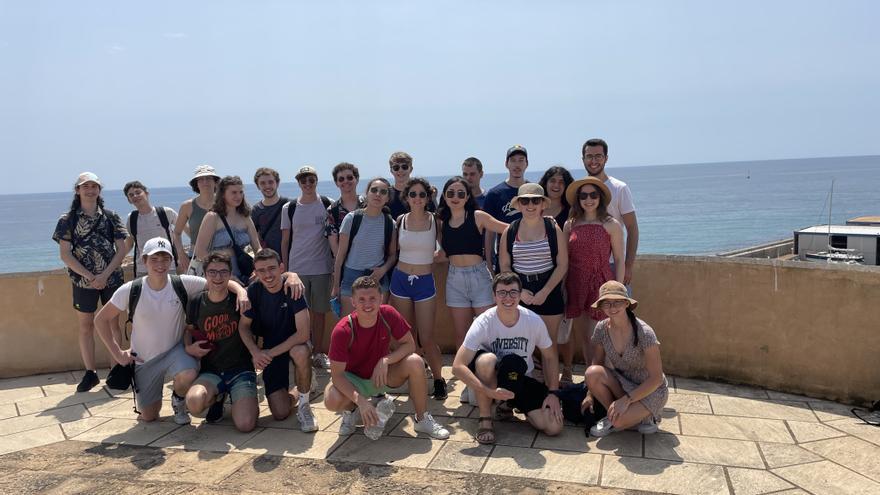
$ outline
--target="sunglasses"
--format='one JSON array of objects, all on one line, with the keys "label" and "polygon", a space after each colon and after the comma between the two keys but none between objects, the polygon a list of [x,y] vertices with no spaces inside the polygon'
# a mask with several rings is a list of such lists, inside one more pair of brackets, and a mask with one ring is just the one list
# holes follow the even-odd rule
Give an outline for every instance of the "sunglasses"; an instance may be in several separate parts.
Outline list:
[{"label": "sunglasses", "polygon": [[525,206],[530,203],[534,205],[538,205],[544,202],[544,197],[518,197],[518,202],[521,206]]},{"label": "sunglasses", "polygon": [[338,176],[336,180],[338,183],[355,181],[355,179],[354,175],[348,175],[346,176]]},{"label": "sunglasses", "polygon": [[460,199],[464,199],[467,197],[467,193],[464,191],[458,190],[460,191],[447,190],[445,194],[447,198],[451,199],[456,197],[456,196]]},{"label": "sunglasses", "polygon": [[579,192],[578,195],[578,199],[580,200],[595,199],[600,199],[602,194],[597,191],[593,191],[591,192]]},{"label": "sunglasses", "polygon": [[388,188],[381,188],[373,186],[369,190],[370,193],[379,195],[384,196],[388,195],[389,191]]},{"label": "sunglasses", "polygon": [[423,199],[427,197],[427,193],[424,191],[417,192],[415,191],[409,191],[408,193],[408,197],[411,198],[421,198]]},{"label": "sunglasses", "polygon": [[401,170],[405,171],[409,170],[410,166],[411,165],[405,164],[396,164],[391,166],[391,169],[395,172]]},{"label": "sunglasses", "polygon": [[307,176],[297,180],[301,184],[313,184],[317,182],[317,178],[313,176]]}]

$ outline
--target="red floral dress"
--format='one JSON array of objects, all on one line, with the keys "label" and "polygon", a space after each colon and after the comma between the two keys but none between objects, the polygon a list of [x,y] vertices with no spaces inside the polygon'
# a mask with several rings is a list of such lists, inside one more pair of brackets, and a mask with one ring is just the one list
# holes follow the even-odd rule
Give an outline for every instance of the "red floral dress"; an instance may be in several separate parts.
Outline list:
[{"label": "red floral dress", "polygon": [[596,321],[600,321],[606,318],[603,311],[589,308],[598,298],[599,289],[602,284],[614,278],[611,270],[609,261],[611,253],[611,238],[602,224],[583,224],[572,227],[569,238],[569,264],[566,285],[567,295],[566,318],[577,318],[586,310],[590,318]]}]

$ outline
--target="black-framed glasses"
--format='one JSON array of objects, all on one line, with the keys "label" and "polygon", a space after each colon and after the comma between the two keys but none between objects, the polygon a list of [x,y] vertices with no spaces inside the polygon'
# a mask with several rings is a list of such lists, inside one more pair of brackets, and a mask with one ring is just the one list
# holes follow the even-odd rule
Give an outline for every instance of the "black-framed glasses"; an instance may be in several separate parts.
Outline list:
[{"label": "black-framed glasses", "polygon": [[231,272],[230,270],[226,269],[217,270],[213,269],[208,269],[210,270],[205,270],[205,274],[209,277],[213,278],[216,277],[226,277],[230,276]]},{"label": "black-framed glasses", "polygon": [[350,182],[355,181],[355,179],[354,175],[348,175],[344,176],[337,176],[336,182],[340,183],[345,182]]},{"label": "black-framed glasses", "polygon": [[530,203],[534,205],[539,205],[544,201],[544,197],[518,197],[518,203],[522,206],[526,206]]},{"label": "black-framed glasses", "polygon": [[460,199],[464,199],[467,197],[467,193],[464,191],[458,190],[460,191],[448,190],[447,190],[445,194],[447,198],[451,199],[456,197],[456,196]]},{"label": "black-framed glasses", "polygon": [[427,193],[424,191],[418,191],[420,192],[413,191],[409,191],[408,193],[408,197],[410,198],[414,198],[418,197],[423,199],[427,197]]},{"label": "black-framed glasses", "polygon": [[514,298],[518,297],[522,291],[519,289],[511,289],[509,290],[496,290],[495,295],[500,298],[505,298],[509,297]]},{"label": "black-framed glasses", "polygon": [[400,170],[406,171],[410,169],[410,165],[408,164],[395,164],[391,166],[392,171],[396,172]]},{"label": "black-framed glasses", "polygon": [[603,159],[607,156],[604,154],[587,154],[583,155],[584,160],[589,161],[598,161]]},{"label": "black-framed glasses", "polygon": [[602,194],[597,191],[595,191],[587,192],[582,191],[578,193],[578,200],[596,199],[600,199]]},{"label": "black-framed glasses", "polygon": [[317,178],[314,176],[308,175],[297,180],[301,184],[313,184],[317,182]]},{"label": "black-framed glasses", "polygon": [[389,191],[388,188],[382,188],[374,186],[374,187],[369,188],[369,192],[373,194],[377,194],[383,196],[388,195]]}]

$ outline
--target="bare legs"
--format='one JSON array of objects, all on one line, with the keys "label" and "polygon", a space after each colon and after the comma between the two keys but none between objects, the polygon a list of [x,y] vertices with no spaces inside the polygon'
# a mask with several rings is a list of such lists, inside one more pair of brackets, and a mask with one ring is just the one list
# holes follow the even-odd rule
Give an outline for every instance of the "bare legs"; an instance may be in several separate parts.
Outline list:
[{"label": "bare legs", "polygon": [[[258,414],[258,403],[256,397],[244,397],[233,402],[231,413],[234,424],[239,431],[246,432],[252,431],[256,426]],[[194,383],[186,394],[186,403],[188,411],[199,416],[216,402],[218,393],[216,387],[209,383]]]},{"label": "bare legs", "polygon": [[[393,295],[390,299],[392,304],[408,322],[415,323],[414,328],[418,341],[424,353],[427,362],[435,379],[441,378],[442,366],[442,356],[439,348],[434,339],[434,323],[436,304],[436,298],[421,301],[413,303],[410,299],[399,298]],[[413,316],[413,308],[415,313]]]},{"label": "bare legs", "polygon": [[[82,359],[86,370],[96,370],[95,348],[94,337],[95,329],[94,322],[95,312],[86,313],[84,312],[77,312],[78,326],[78,341]],[[111,326],[113,339],[124,348],[122,344],[122,333],[120,328],[118,322],[114,322]],[[111,355],[111,363],[116,364],[113,360]]]},{"label": "bare legs", "polygon": [[[594,365],[588,367],[585,374],[585,380],[592,395],[597,400],[608,410],[613,402],[626,394],[617,379],[603,366]],[[637,425],[651,413],[639,401],[631,403],[628,408],[613,421],[613,426],[620,431]]]},{"label": "bare legs", "polygon": [[492,306],[483,306],[485,307],[469,308],[449,307],[452,316],[455,333],[455,341],[456,349],[461,347],[468,329],[469,329],[474,317],[482,313]]}]

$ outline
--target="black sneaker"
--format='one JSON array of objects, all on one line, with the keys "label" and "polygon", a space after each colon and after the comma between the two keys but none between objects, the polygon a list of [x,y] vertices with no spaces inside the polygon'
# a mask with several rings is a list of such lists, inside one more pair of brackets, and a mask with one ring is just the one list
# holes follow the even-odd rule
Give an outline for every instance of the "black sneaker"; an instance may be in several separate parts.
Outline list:
[{"label": "black sneaker", "polygon": [[76,390],[79,394],[79,392],[86,392],[90,390],[100,383],[100,381],[95,371],[90,370],[86,370],[86,371],[81,381],[78,385]]},{"label": "black sneaker", "polygon": [[445,380],[441,379],[434,379],[434,390],[432,394],[433,399],[438,400],[444,400],[448,397],[447,392]]},{"label": "black sneaker", "polygon": [[209,409],[205,417],[205,421],[208,423],[215,423],[223,419],[224,407],[226,396],[226,394],[222,394],[222,395],[218,397],[214,403]]}]

